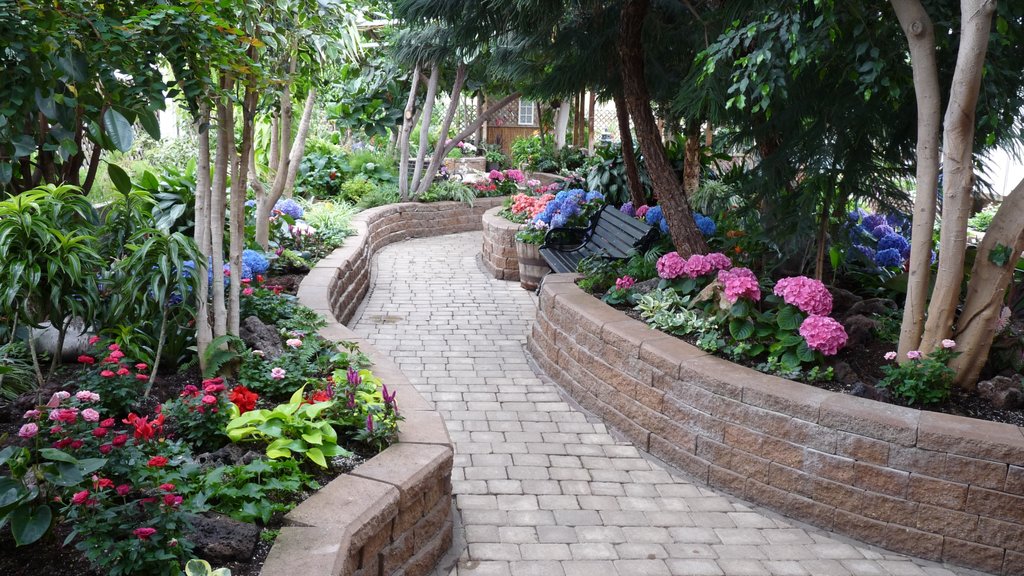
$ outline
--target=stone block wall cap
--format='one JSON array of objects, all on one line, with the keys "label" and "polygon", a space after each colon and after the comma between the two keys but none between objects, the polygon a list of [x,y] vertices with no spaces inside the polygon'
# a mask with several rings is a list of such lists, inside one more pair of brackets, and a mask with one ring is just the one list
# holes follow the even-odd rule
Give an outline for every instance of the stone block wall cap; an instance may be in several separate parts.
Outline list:
[{"label": "stone block wall cap", "polygon": [[306,576],[331,576],[348,573],[344,566],[348,555],[344,553],[349,547],[350,539],[344,527],[323,528],[319,527],[302,527],[284,526],[280,530],[275,542],[260,571],[260,576],[292,576],[299,574]]},{"label": "stone block wall cap", "polygon": [[602,339],[609,343],[614,343],[618,340],[623,340],[633,347],[639,349],[645,342],[659,338],[663,333],[654,329],[642,322],[629,318],[624,318],[619,321],[607,322],[602,328]]},{"label": "stone block wall cap", "polygon": [[831,395],[821,403],[819,420],[820,424],[840,430],[895,443],[904,446],[914,446],[917,441],[918,426],[921,416],[921,411],[914,409],[843,394],[836,393]]},{"label": "stone block wall cap", "polygon": [[1024,432],[1020,427],[1010,424],[976,420],[942,413],[922,411],[918,435],[918,448],[941,451],[977,458],[993,460],[1000,462],[1024,463]]},{"label": "stone block wall cap", "polygon": [[409,408],[399,396],[399,406],[404,419],[400,424],[399,433],[399,444],[433,444],[450,447],[454,446],[444,420],[439,413],[432,410],[414,410]]},{"label": "stone block wall cap", "polygon": [[[397,514],[400,493],[390,484],[349,474],[340,476],[322,488],[284,516],[285,525],[324,528],[345,528],[351,526],[375,526]],[[362,466],[374,461],[375,457]]]},{"label": "stone block wall cap", "polygon": [[393,485],[399,489],[403,495],[410,493],[427,478],[437,476],[439,470],[450,469],[454,451],[449,446],[396,443],[350,472],[359,477]]},{"label": "stone block wall cap", "polygon": [[744,382],[742,401],[747,404],[754,406],[788,414],[810,422],[818,422],[821,404],[832,397],[835,393],[798,382],[766,374],[755,372],[755,376]]},{"label": "stone block wall cap", "polygon": [[[543,282],[543,286],[550,287],[561,284],[571,284],[575,286],[575,282],[583,276],[577,273],[551,273],[546,275]],[[582,293],[583,291],[577,287],[577,289]],[[587,297],[591,297],[588,294]]]}]

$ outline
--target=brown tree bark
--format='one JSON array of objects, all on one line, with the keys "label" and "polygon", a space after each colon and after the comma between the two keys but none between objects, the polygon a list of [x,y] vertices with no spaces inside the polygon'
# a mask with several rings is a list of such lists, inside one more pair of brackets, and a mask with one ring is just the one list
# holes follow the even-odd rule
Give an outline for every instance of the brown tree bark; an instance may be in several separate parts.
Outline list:
[{"label": "brown tree bark", "polygon": [[206,272],[211,251],[210,217],[211,209],[210,203],[211,193],[210,166],[210,142],[208,125],[210,117],[209,105],[203,100],[199,106],[199,113],[194,124],[198,139],[198,155],[196,172],[195,219],[194,238],[204,261],[195,263],[195,271],[199,276],[199,286],[196,297],[197,352],[200,360],[201,368],[205,368],[204,363],[204,354],[213,337],[209,320],[210,310],[208,301],[209,285]]},{"label": "brown tree bark", "polygon": [[614,99],[624,165],[631,201],[636,209],[647,202],[640,177],[629,121],[629,115],[625,101],[624,92],[618,88],[614,93]]},{"label": "brown tree bark", "polygon": [[930,18],[919,0],[890,0],[907,39],[910,50],[917,106],[916,193],[914,200],[908,285],[898,347],[898,359],[906,362],[908,351],[919,349],[924,328],[931,270],[931,248],[936,209],[936,192],[938,185],[940,132],[941,124],[941,97],[937,69],[934,28]]},{"label": "brown tree bark", "polygon": [[220,85],[221,93],[217,95],[216,106],[217,142],[211,190],[210,213],[209,223],[211,236],[212,278],[213,334],[215,338],[227,334],[227,313],[223,281],[224,245],[224,228],[227,205],[227,184],[234,154],[233,107],[229,96],[235,80],[225,73],[221,76]]},{"label": "brown tree bark", "polygon": [[[415,188],[415,195],[419,196],[428,190],[448,150],[448,140],[447,135],[459,105],[460,95],[466,79],[467,70],[465,63],[460,63],[452,86],[450,102],[441,126],[439,140],[425,173],[421,177]],[[456,145],[459,141],[452,140]]]},{"label": "brown tree bark", "polygon": [[645,156],[646,167],[677,251],[684,256],[708,251],[707,245],[693,218],[689,202],[672,168],[661,140],[651,106],[651,98],[646,84],[642,35],[644,21],[649,9],[650,0],[629,0],[623,7],[621,15],[618,46],[626,105],[635,127],[641,150]]},{"label": "brown tree bark", "polygon": [[920,350],[930,352],[952,334],[963,277],[966,248],[966,232],[975,178],[973,170],[973,146],[977,102],[995,5],[994,0],[961,0],[961,32],[956,64],[944,122],[943,145],[943,196],[942,225],[940,233],[940,261]]},{"label": "brown tree bark", "polygon": [[697,192],[700,182],[700,149],[701,145],[700,138],[701,123],[698,121],[686,121],[686,137],[684,154],[683,190],[688,198]]},{"label": "brown tree bark", "polygon": [[228,309],[228,333],[238,335],[240,330],[240,299],[242,287],[242,253],[245,246],[244,227],[245,221],[244,206],[248,184],[249,166],[253,148],[256,109],[258,97],[251,78],[246,87],[242,103],[242,115],[241,146],[234,160],[235,167],[232,180],[229,221],[230,238],[229,259],[231,271],[231,282]]}]

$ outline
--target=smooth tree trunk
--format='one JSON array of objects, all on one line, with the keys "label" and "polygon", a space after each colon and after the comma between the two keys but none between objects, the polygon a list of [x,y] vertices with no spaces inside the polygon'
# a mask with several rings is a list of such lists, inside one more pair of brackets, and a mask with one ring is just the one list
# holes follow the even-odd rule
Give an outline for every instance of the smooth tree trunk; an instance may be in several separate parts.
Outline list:
[{"label": "smooth tree trunk", "polygon": [[[466,79],[466,64],[459,63],[452,88],[450,101],[441,126],[439,140],[426,171],[422,175],[415,188],[415,195],[419,196],[427,191],[433,181],[434,176],[440,168],[441,164],[447,153],[449,142],[447,136],[459,105],[460,95]],[[456,146],[459,141],[451,140]]]},{"label": "smooth tree trunk", "polygon": [[[962,353],[950,363],[957,373],[956,384],[967,389],[974,389],[982,369],[987,360],[994,339],[1007,291],[1020,255],[1024,250],[1024,181],[1023,179],[1004,200],[994,217],[979,247],[973,267],[963,310],[958,322],[956,350]],[[1003,261],[1002,266],[992,260]]]},{"label": "smooth tree trunk", "polygon": [[270,218],[273,207],[289,187],[294,185],[309,129],[316,97],[316,90],[311,87],[307,95],[298,129],[290,150],[282,160],[269,192],[257,206],[255,237],[258,244],[266,250],[269,245],[269,234]]},{"label": "smooth tree trunk", "polygon": [[640,178],[636,155],[630,127],[629,115],[622,89],[617,89],[614,94],[614,99],[624,165],[630,198],[634,208],[638,208],[646,203],[646,198]]},{"label": "smooth tree trunk", "polygon": [[230,241],[229,259],[232,273],[228,313],[228,332],[237,336],[240,332],[240,302],[242,287],[242,255],[245,245],[245,202],[249,171],[254,145],[255,117],[258,98],[251,79],[246,88],[242,104],[242,114],[241,147],[234,160],[235,168],[232,184],[229,219]]},{"label": "smooth tree trunk", "polygon": [[920,349],[927,353],[933,350],[952,334],[960,295],[966,251],[966,234],[975,180],[973,168],[973,146],[977,102],[995,5],[994,0],[962,0],[960,43],[944,122],[943,145],[943,195],[942,224],[940,232],[939,264]]},{"label": "smooth tree trunk", "polygon": [[916,192],[914,199],[908,284],[898,348],[898,359],[902,362],[907,360],[907,353],[920,347],[925,321],[931,272],[931,257],[932,237],[936,211],[936,193],[938,186],[941,121],[941,95],[938,77],[933,23],[919,0],[890,0],[909,44],[917,107]]},{"label": "smooth tree trunk", "polygon": [[207,275],[208,261],[211,254],[210,215],[211,184],[210,171],[210,143],[208,126],[210,115],[209,105],[202,101],[199,107],[199,113],[195,124],[197,132],[198,146],[197,171],[195,199],[195,220],[194,237],[203,261],[195,263],[194,272],[199,275],[199,285],[196,296],[196,308],[197,350],[201,368],[205,369],[204,360],[206,350],[213,338],[210,322],[209,292],[210,286]]},{"label": "smooth tree trunk", "polygon": [[271,168],[276,169],[280,161],[280,146],[279,142],[280,132],[280,112],[274,111],[271,116],[270,125],[270,138],[268,162]]},{"label": "smooth tree trunk", "polygon": [[[440,71],[439,65],[435,61],[431,68],[431,73],[428,81],[426,97],[421,118],[419,143],[412,180],[414,186],[418,183],[423,171],[425,159],[429,145],[429,131],[431,123],[434,101],[436,97]],[[439,137],[438,147],[442,147],[445,136]],[[402,198],[404,202],[410,198]],[[411,191],[416,192],[415,187]]]},{"label": "smooth tree trunk", "polygon": [[572,106],[571,99],[563,99],[557,109],[554,121],[554,142],[556,150],[561,150],[566,145],[566,135]]},{"label": "smooth tree trunk", "polygon": [[646,167],[671,235],[675,247],[681,255],[702,254],[708,251],[707,244],[695,223],[689,203],[669,161],[651,107],[651,99],[647,86],[644,71],[645,67],[642,40],[643,25],[650,6],[649,0],[629,0],[623,7],[620,22],[618,46],[626,105],[635,127],[641,150],[645,157]]},{"label": "smooth tree trunk", "polygon": [[595,92],[591,92],[589,95],[589,102],[587,124],[588,151],[593,152],[596,143],[595,122],[595,113],[597,97]]},{"label": "smooth tree trunk", "polygon": [[462,131],[457,134],[445,145],[442,153],[442,157],[447,155],[454,148],[456,143],[467,138],[479,129],[486,122],[510,103],[520,97],[522,93],[516,92],[500,100],[485,111],[480,115],[471,123],[464,127]]},{"label": "smooth tree trunk", "polygon": [[412,129],[416,119],[416,110],[415,101],[420,75],[418,66],[414,67],[410,91],[404,111],[399,141],[399,190],[400,196],[403,201],[408,199],[410,186],[408,164],[410,153],[410,140]]},{"label": "smooth tree trunk", "polygon": [[213,304],[213,334],[215,338],[227,334],[227,314],[223,280],[224,252],[224,227],[227,205],[227,184],[234,154],[233,106],[228,95],[234,83],[226,74],[221,81],[222,94],[218,95],[216,106],[217,142],[211,190],[211,209],[209,221],[211,237],[212,273],[211,287]]}]

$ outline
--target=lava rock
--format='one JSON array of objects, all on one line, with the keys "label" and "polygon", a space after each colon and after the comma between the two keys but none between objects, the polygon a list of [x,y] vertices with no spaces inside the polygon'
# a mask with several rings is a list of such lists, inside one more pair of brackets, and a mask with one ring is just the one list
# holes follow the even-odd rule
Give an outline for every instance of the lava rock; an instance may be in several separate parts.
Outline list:
[{"label": "lava rock", "polygon": [[1022,386],[1022,378],[1019,374],[1013,377],[997,376],[989,380],[980,381],[977,386],[978,394],[992,405],[995,409],[1014,409],[1024,406],[1024,386]]},{"label": "lava rock", "polygon": [[853,348],[859,347],[863,347],[874,339],[873,331],[878,328],[878,324],[875,320],[860,314],[848,316],[842,323],[848,337],[846,346]]},{"label": "lava rock", "polygon": [[856,303],[851,306],[848,312],[848,317],[856,315],[870,316],[887,314],[898,309],[897,303],[890,299],[882,298],[869,298]]},{"label": "lava rock", "polygon": [[200,454],[195,457],[196,462],[202,467],[229,466],[240,464],[246,464],[252,461],[252,458],[247,461],[247,457],[253,452],[248,451],[236,444],[230,443],[213,452],[204,453]]},{"label": "lava rock", "polygon": [[250,348],[264,352],[266,358],[272,360],[281,356],[284,351],[281,341],[281,337],[275,328],[264,323],[257,316],[250,316],[244,319],[240,327],[240,337]]},{"label": "lava rock", "polygon": [[190,517],[192,525],[191,537],[195,546],[195,555],[216,564],[234,561],[249,561],[252,557],[259,539],[260,529],[253,524],[241,522],[228,517],[216,514]]},{"label": "lava rock", "polygon": [[854,305],[862,301],[864,299],[850,291],[830,285],[829,290],[833,298],[833,311],[834,315],[839,316],[847,311]]},{"label": "lava rock", "polygon": [[661,281],[661,278],[653,278],[645,281],[637,282],[633,288],[636,293],[641,295],[649,293],[657,289]]},{"label": "lava rock", "polygon": [[858,376],[851,366],[847,362],[841,361],[837,361],[832,365],[834,378],[838,382],[845,384],[854,384],[858,382]]},{"label": "lava rock", "polygon": [[879,388],[862,382],[856,382],[853,386],[850,392],[851,395],[883,402],[891,402],[891,396],[888,390]]}]

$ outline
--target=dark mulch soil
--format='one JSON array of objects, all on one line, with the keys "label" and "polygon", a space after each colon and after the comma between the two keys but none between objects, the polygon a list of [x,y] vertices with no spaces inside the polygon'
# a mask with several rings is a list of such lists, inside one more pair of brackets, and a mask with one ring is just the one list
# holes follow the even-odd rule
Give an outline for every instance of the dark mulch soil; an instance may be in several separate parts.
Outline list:
[{"label": "dark mulch soil", "polygon": [[[857,376],[856,380],[847,383],[835,380],[829,381],[803,382],[809,385],[835,392],[857,395],[896,404],[900,403],[889,398],[878,398],[873,387],[883,376],[881,368],[884,363],[879,360],[885,353],[894,349],[894,344],[877,340],[866,345],[842,350],[832,361],[846,362]],[[995,408],[986,400],[975,394],[956,389],[946,403],[925,405],[914,405],[909,407],[918,409],[968,417],[996,422],[1011,424],[1024,427],[1024,409],[1007,410]],[[615,306],[630,317],[642,322],[640,314],[633,309],[622,306]],[[678,337],[696,346],[696,337]],[[741,362],[740,363],[752,368],[756,366],[755,362]],[[866,388],[863,384],[871,385]]]}]

